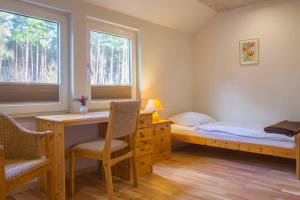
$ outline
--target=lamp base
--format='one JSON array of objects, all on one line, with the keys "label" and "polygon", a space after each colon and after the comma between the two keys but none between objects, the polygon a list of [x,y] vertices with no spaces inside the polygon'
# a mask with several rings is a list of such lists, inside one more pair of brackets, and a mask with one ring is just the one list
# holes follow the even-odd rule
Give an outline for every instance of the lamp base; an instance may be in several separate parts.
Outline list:
[{"label": "lamp base", "polygon": [[160,120],[160,119],[159,115],[157,111],[155,111],[154,113],[153,111],[152,117],[152,121],[155,122],[159,122]]}]

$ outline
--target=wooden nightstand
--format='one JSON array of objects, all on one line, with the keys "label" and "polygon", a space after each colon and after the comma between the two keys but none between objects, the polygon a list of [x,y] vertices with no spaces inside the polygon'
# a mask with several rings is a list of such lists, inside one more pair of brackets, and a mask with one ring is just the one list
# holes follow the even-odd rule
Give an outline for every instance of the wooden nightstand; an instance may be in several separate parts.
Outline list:
[{"label": "wooden nightstand", "polygon": [[171,121],[169,120],[161,120],[158,122],[153,122],[153,164],[163,160],[167,160],[170,159],[171,155]]}]

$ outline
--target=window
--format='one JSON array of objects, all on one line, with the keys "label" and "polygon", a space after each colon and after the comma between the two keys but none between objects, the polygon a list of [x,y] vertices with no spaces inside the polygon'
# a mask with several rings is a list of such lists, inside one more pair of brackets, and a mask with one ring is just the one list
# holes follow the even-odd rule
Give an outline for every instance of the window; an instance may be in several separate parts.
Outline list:
[{"label": "window", "polygon": [[104,86],[117,85],[122,85],[127,86],[131,85],[131,77],[130,54],[130,44],[131,42],[129,38],[122,37],[100,32],[90,31],[90,47],[91,55],[90,59],[92,73],[91,82],[92,85],[100,85]]},{"label": "window", "polygon": [[67,20],[63,13],[57,11],[36,6],[18,1],[4,1],[0,6],[0,103],[0,110],[12,114],[17,114],[56,111],[63,111],[67,109],[67,105],[68,71],[67,67],[68,61],[67,44]]},{"label": "window", "polygon": [[[58,101],[59,91],[58,92],[59,58],[59,24],[56,22],[48,21],[19,14],[2,11],[0,11],[0,72],[1,96],[0,103],[16,102],[49,101]],[[20,92],[11,92],[15,90]]]},{"label": "window", "polygon": [[135,33],[125,30],[121,30],[115,26],[102,24],[101,26],[93,26],[89,30],[89,55],[91,71],[91,96],[92,100],[102,100],[125,99],[135,98],[135,92],[134,90],[136,82],[135,73],[136,69],[134,60],[135,56]]}]

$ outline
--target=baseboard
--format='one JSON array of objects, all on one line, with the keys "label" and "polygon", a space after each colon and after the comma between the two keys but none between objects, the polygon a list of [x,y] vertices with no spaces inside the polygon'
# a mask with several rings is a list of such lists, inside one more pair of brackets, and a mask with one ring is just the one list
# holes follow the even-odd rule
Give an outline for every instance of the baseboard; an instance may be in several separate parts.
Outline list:
[{"label": "baseboard", "polygon": [[172,142],[172,149],[177,149],[188,145],[188,143],[173,141]]}]

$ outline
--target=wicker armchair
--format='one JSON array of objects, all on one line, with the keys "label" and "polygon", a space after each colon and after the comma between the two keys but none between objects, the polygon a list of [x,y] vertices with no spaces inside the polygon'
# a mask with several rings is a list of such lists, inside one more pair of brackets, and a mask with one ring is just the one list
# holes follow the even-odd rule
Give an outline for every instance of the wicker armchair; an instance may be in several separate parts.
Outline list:
[{"label": "wicker armchair", "polygon": [[[46,173],[47,173],[49,199],[54,199],[53,188],[54,178],[51,173],[53,170],[53,164],[51,161],[49,147],[52,136],[52,132],[39,132],[29,131],[23,128],[13,119],[5,114],[0,112],[0,200],[5,200],[7,193],[16,188],[21,186],[31,180]],[[43,146],[47,147],[45,151],[41,151]],[[44,156],[41,152],[45,152]]]}]

